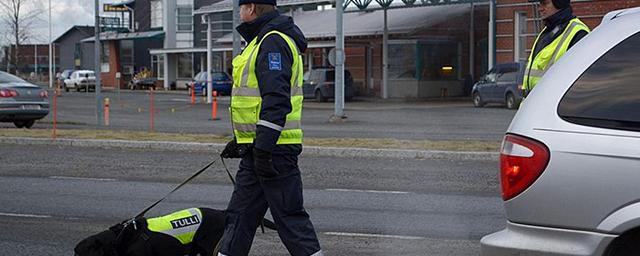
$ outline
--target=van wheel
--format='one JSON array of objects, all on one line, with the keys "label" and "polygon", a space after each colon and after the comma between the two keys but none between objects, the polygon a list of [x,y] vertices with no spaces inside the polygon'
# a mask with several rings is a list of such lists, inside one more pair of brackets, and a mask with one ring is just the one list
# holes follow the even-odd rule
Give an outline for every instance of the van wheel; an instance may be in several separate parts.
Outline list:
[{"label": "van wheel", "polygon": [[69,92],[69,89],[65,84],[64,88],[65,92]]},{"label": "van wheel", "polygon": [[635,232],[624,234],[614,240],[614,241],[608,249],[605,255],[610,256],[625,256],[640,255],[640,245],[638,242],[640,239],[640,230],[633,231]]},{"label": "van wheel", "polygon": [[473,103],[475,107],[483,107],[485,104],[485,102],[483,102],[482,98],[478,92],[475,92],[473,95]]},{"label": "van wheel", "polygon": [[516,109],[517,107],[517,103],[515,97],[512,93],[508,93],[506,97],[506,107],[509,109]]},{"label": "van wheel", "polygon": [[326,102],[327,100],[322,94],[320,90],[317,90],[315,93],[315,98],[317,102]]},{"label": "van wheel", "polygon": [[13,122],[17,129],[18,128],[24,128],[24,121],[15,121]]}]

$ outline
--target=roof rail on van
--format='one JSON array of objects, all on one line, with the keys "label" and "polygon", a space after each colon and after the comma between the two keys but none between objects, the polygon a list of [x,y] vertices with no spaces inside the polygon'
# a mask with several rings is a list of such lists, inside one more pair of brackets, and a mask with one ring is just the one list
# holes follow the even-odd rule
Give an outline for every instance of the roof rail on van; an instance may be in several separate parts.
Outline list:
[{"label": "roof rail on van", "polygon": [[606,14],[602,20],[601,24],[603,24],[613,20],[621,16],[636,13],[640,13],[640,7],[636,7],[632,8],[624,9],[612,11]]}]

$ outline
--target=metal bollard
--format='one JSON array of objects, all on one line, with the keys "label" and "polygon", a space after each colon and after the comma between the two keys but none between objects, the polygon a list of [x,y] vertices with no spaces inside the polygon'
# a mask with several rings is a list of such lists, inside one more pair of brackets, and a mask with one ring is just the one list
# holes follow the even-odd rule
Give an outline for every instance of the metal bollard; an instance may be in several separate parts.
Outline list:
[{"label": "metal bollard", "polygon": [[110,100],[109,98],[105,98],[104,101],[104,122],[105,126],[109,126],[110,124]]},{"label": "metal bollard", "polygon": [[217,91],[213,91],[212,94],[213,98],[212,105],[212,114],[211,121],[220,120],[217,116]]}]

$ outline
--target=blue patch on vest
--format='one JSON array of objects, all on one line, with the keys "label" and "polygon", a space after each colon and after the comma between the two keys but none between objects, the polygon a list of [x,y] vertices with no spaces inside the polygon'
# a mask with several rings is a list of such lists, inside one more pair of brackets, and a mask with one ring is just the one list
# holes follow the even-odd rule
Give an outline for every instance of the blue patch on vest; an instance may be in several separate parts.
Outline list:
[{"label": "blue patch on vest", "polygon": [[275,70],[280,71],[282,70],[281,59],[281,54],[279,53],[270,53],[268,54],[269,66],[269,70]]}]

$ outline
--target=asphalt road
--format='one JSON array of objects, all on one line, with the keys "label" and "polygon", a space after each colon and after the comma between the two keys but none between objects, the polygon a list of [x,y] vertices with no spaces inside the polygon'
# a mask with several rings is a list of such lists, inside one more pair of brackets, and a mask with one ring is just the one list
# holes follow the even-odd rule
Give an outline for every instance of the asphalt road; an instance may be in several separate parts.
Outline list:
[{"label": "asphalt road", "polygon": [[[305,205],[312,218],[326,255],[478,255],[481,236],[504,228],[504,214],[498,190],[497,161],[466,161],[397,159],[304,157],[300,161],[305,187]],[[131,216],[163,195],[183,179],[207,163],[212,156],[201,152],[174,152],[44,146],[0,145],[0,233],[0,255],[68,255],[79,240]],[[222,209],[226,206],[232,189],[220,165],[217,165],[153,210],[149,216],[159,215],[190,207],[204,206]],[[250,255],[287,255],[275,232],[257,235]],[[232,161],[228,164],[235,167],[238,162]]]},{"label": "asphalt road", "polygon": [[[471,102],[444,102],[436,101],[424,102],[369,102],[363,101],[347,102],[345,112],[347,116],[346,122],[338,124],[329,123],[329,117],[334,114],[333,102],[321,103],[306,99],[303,115],[303,123],[306,136],[323,138],[332,137],[418,139],[447,140],[488,140],[497,141],[501,140],[515,112],[501,107],[474,108]],[[229,97],[220,97],[218,103],[218,121],[211,121],[212,106],[203,103],[203,98],[198,97],[198,104],[192,107],[186,94],[164,93],[154,93],[154,130],[164,132],[217,134],[222,135],[231,135],[231,130],[228,113]],[[150,96],[148,92],[134,91],[122,91],[119,96],[114,91],[102,94],[111,99],[110,120],[111,125],[106,129],[131,130],[149,130],[151,125]],[[64,93],[58,98],[57,115],[60,128],[87,129],[96,128],[95,103],[94,93],[71,92]],[[51,114],[36,124],[34,128],[50,128],[54,116]],[[0,123],[0,127],[13,127],[11,123]]]}]

